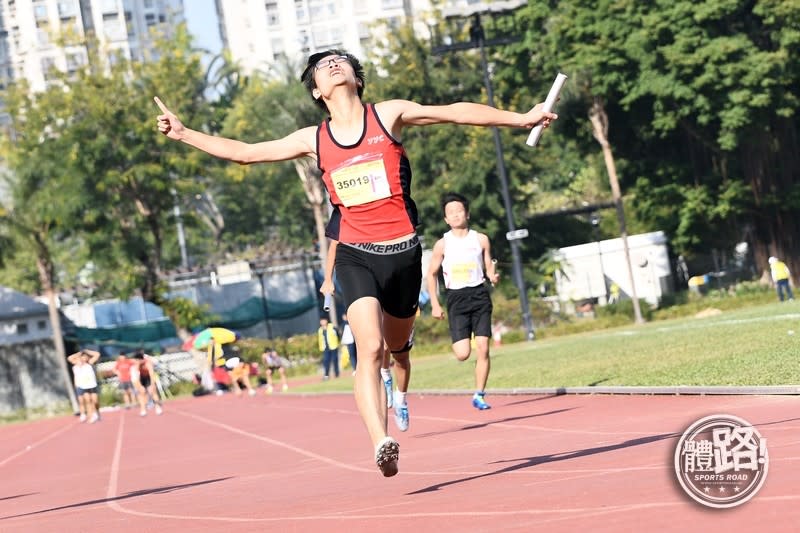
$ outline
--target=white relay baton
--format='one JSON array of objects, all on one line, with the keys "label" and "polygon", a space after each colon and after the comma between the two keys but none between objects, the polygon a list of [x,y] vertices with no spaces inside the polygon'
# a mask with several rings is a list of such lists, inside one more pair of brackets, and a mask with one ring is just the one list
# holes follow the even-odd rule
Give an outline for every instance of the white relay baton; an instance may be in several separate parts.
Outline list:
[{"label": "white relay baton", "polygon": [[328,313],[333,305],[333,299],[332,294],[324,294],[324,297],[323,310]]},{"label": "white relay baton", "polygon": [[[560,92],[567,78],[567,76],[559,72],[547,96],[542,109],[545,112],[551,112],[553,109],[558,98]],[[532,146],[536,146],[543,131],[544,127],[542,124],[538,124],[532,129],[526,142],[527,145]]]}]

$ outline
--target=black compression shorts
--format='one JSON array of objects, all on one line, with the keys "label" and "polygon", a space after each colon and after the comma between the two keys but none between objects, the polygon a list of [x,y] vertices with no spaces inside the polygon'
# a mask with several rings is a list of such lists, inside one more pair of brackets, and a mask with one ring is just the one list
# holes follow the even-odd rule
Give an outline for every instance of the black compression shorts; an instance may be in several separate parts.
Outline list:
[{"label": "black compression shorts", "polygon": [[352,245],[342,242],[337,248],[335,262],[336,276],[342,288],[344,302],[347,309],[355,301],[364,297],[376,297],[385,313],[397,318],[407,318],[416,315],[422,278],[421,265],[422,250],[416,235],[411,240],[393,245]]}]

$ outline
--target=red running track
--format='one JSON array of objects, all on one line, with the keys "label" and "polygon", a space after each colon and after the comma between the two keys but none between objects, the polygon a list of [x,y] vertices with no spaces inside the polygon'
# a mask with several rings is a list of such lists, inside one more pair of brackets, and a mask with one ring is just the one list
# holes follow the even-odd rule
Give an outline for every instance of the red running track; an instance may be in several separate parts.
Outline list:
[{"label": "red running track", "polygon": [[[556,531],[797,531],[800,520],[800,495],[795,484],[800,475],[800,399],[792,396],[490,396],[494,409],[481,412],[472,409],[467,396],[410,396],[411,428],[405,435],[393,430],[401,445],[400,475],[385,480],[373,465],[371,448],[351,395],[313,396],[277,394],[272,396],[184,398],[167,403],[165,415],[140,418],[135,410],[107,413],[98,425],[81,424],[71,417],[0,427],[0,532],[281,531],[337,532]],[[768,441],[770,468],[764,487],[751,501],[732,509],[711,511],[690,500],[675,481],[672,459],[678,438],[689,424],[710,414],[734,414],[754,424]]]}]

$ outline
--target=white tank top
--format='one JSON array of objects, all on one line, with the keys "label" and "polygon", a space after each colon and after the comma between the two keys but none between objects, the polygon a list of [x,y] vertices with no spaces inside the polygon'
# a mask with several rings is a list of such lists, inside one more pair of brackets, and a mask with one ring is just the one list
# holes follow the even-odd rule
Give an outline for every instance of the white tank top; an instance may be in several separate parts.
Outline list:
[{"label": "white tank top", "polygon": [[82,364],[80,365],[74,365],[73,368],[74,382],[76,387],[83,389],[89,389],[97,387],[97,379],[92,365],[88,364]]},{"label": "white tank top", "polygon": [[474,230],[469,230],[465,237],[457,237],[450,231],[444,234],[444,256],[442,264],[443,275],[446,289],[455,290],[467,287],[475,287],[483,284],[485,277],[483,267],[483,252],[478,237],[478,233]]}]

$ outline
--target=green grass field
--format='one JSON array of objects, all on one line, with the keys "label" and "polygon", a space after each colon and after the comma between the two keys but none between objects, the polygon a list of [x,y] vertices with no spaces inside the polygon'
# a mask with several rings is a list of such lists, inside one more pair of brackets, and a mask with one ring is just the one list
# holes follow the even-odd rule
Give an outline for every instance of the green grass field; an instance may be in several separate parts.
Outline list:
[{"label": "green grass field", "polygon": [[[508,345],[493,351],[489,389],[596,386],[666,386],[795,385],[800,383],[800,302],[790,301],[721,312],[712,316],[666,320]],[[448,353],[415,358],[412,351],[413,364],[411,390],[434,389],[474,389],[474,365],[471,360],[460,364]],[[352,379],[347,370],[341,379],[294,388],[293,391],[343,391],[352,389]]]}]

